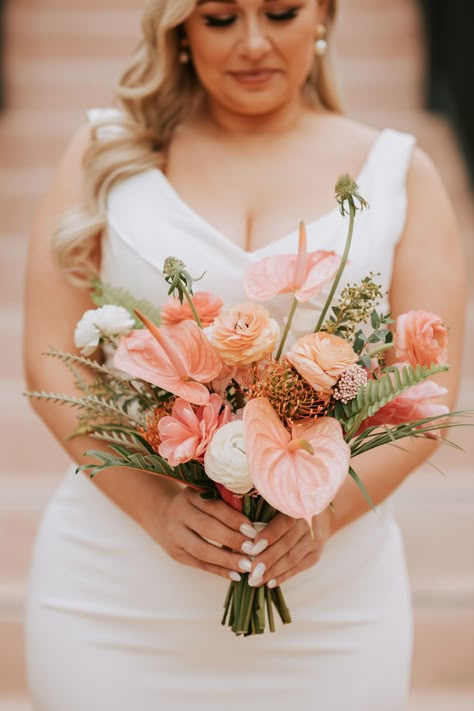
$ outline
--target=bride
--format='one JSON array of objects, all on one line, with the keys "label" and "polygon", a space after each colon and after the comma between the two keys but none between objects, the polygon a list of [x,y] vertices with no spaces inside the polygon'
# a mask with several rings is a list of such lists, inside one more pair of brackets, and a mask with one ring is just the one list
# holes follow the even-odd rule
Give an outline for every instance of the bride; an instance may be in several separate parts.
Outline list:
[{"label": "bride", "polygon": [[[335,207],[332,189],[341,172],[355,176],[371,209],[358,216],[346,281],[355,282],[374,271],[387,294],[385,307],[395,315],[419,307],[438,313],[450,330],[450,372],[442,377],[452,406],[456,391],[463,325],[463,267],[452,209],[437,172],[409,135],[386,129],[379,133],[342,115],[329,60],[337,0],[146,0],[142,40],[118,87],[119,109],[91,110],[88,122],[73,135],[36,217],[30,244],[26,288],[26,375],[29,390],[71,391],[69,374],[39,355],[51,345],[71,352],[74,326],[91,304],[87,280],[94,274],[160,304],[168,291],[158,267],[170,253],[185,260],[191,274],[206,272],[199,288],[215,291],[229,304],[243,300],[242,278],[247,265],[264,255],[296,253],[298,223],[306,221],[310,248],[342,251],[347,227]],[[34,550],[26,612],[27,663],[31,696],[37,711],[240,709],[351,711],[401,711],[409,687],[412,635],[410,598],[400,532],[392,510],[391,494],[436,445],[416,439],[409,454],[394,448],[359,456],[356,468],[378,509],[372,513],[349,477],[330,508],[314,519],[314,537],[305,523],[280,514],[258,535],[242,514],[154,476],[123,469],[90,479],[69,471],[45,511]],[[242,571],[252,571],[252,583],[282,582],[295,621],[275,634],[239,640],[218,623],[227,579]],[[87,437],[65,441],[75,425],[75,413],[35,402],[35,409],[76,464],[92,443]],[[315,298],[310,316],[322,305]]]}]

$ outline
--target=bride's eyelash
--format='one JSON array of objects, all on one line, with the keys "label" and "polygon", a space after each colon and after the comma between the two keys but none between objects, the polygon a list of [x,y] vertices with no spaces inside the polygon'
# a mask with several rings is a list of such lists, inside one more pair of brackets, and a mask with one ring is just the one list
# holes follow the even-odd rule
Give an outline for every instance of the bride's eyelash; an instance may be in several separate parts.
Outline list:
[{"label": "bride's eyelash", "polygon": [[[210,27],[222,28],[230,26],[234,23],[238,16],[234,15],[220,16],[206,15],[204,17],[205,24]],[[297,16],[299,9],[297,8],[292,8],[287,10],[279,12],[269,12],[265,13],[268,19],[277,22],[283,22],[292,20]]]}]

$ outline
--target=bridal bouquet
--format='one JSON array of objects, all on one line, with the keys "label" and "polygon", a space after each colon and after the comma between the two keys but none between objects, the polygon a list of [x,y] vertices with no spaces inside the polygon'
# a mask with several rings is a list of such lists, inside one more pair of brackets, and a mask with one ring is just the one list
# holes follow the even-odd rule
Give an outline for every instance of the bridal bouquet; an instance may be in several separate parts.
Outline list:
[{"label": "bridal bouquet", "polygon": [[[193,279],[180,259],[167,258],[162,272],[169,285],[169,298],[159,309],[147,302],[138,302],[128,293],[96,281],[93,296],[98,309],[86,312],[75,330],[75,342],[83,355],[50,350],[48,355],[61,360],[70,368],[81,396],[36,392],[27,395],[73,406],[78,410],[78,425],[72,436],[86,434],[108,443],[108,449],[88,451],[98,461],[78,467],[93,476],[111,467],[125,467],[171,478],[198,490],[204,498],[222,498],[255,522],[266,523],[278,512],[306,520],[311,528],[313,518],[331,505],[347,474],[353,478],[372,506],[369,496],[351,464],[359,454],[406,437],[440,437],[440,421],[443,428],[459,423],[445,421],[449,409],[431,401],[446,391],[428,377],[447,369],[447,331],[437,315],[424,311],[410,311],[394,321],[376,309],[383,296],[372,275],[344,288],[335,302],[335,293],[348,258],[356,213],[368,206],[350,177],[342,176],[335,189],[342,216],[350,216],[344,255],[326,251],[307,252],[305,229],[301,224],[298,254],[270,256],[250,266],[243,279],[248,301],[225,308],[218,295],[193,290]],[[223,620],[237,635],[262,634],[266,626],[275,631],[274,608],[285,624],[292,620],[279,587],[249,585],[248,573],[230,583]],[[322,311],[315,318],[314,329],[286,348],[295,310],[329,285],[329,293]],[[293,302],[283,331],[262,304],[283,293],[293,294]],[[100,344],[106,357],[103,363],[89,357]],[[86,366],[95,377],[86,380],[77,366]],[[384,358],[390,350],[394,354],[388,366]]]}]

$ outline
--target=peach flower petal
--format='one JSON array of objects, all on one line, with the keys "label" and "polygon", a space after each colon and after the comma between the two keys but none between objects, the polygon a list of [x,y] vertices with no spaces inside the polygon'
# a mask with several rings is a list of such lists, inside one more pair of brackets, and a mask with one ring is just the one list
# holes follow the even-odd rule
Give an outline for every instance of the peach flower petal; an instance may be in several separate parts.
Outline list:
[{"label": "peach flower petal", "polygon": [[324,394],[328,393],[345,370],[358,361],[358,357],[348,342],[337,336],[324,332],[320,332],[302,336],[284,356],[304,379],[318,392]]},{"label": "peach flower petal", "polygon": [[429,366],[433,363],[443,365],[447,363],[447,353],[448,333],[439,316],[424,310],[412,310],[398,317],[396,324],[394,346],[396,357],[409,363],[414,367],[418,365]]},{"label": "peach flower petal", "polygon": [[247,404],[244,411],[244,422],[246,430],[246,450],[254,485],[264,499],[278,510],[295,518],[304,518],[311,527],[313,517],[327,508],[344,481],[348,471],[350,456],[350,448],[344,440],[341,425],[333,418],[316,418],[294,427],[291,435],[283,426],[269,402],[264,398],[256,398]]},{"label": "peach flower petal", "polygon": [[[200,319],[203,328],[210,326],[223,308],[223,302],[221,298],[209,292],[196,292],[191,298]],[[160,309],[161,321],[162,325],[172,325],[187,320],[194,320],[194,315],[187,300],[183,300],[182,305],[178,298],[170,297]]]},{"label": "peach flower petal", "polygon": [[222,311],[214,323],[211,337],[213,345],[226,365],[242,368],[260,360],[271,353],[279,336],[280,331],[277,323],[263,306],[250,302],[240,303]]},{"label": "peach flower petal", "polygon": [[171,415],[165,416],[159,421],[158,428],[161,443],[159,447],[159,454],[167,460],[171,466],[177,466],[193,459],[202,461],[208,445],[217,429],[229,421],[231,416],[230,409],[217,394],[211,394],[208,403],[196,409],[188,402],[180,398],[176,400]]},{"label": "peach flower petal", "polygon": [[284,293],[293,293],[296,299],[301,302],[305,302],[319,293],[323,288],[335,275],[342,259],[334,251],[315,251],[307,254],[306,245],[306,231],[303,222],[300,226],[299,246],[297,255],[278,255],[267,257],[249,267],[245,273],[244,286],[247,297],[258,301],[265,301]]},{"label": "peach flower petal", "polygon": [[147,329],[135,330],[120,340],[114,359],[114,366],[130,375],[154,384],[194,404],[202,405],[209,401],[209,391],[202,383],[207,383],[218,376],[222,367],[222,361],[200,328],[193,321],[185,321],[174,326],[158,328],[147,320]]}]

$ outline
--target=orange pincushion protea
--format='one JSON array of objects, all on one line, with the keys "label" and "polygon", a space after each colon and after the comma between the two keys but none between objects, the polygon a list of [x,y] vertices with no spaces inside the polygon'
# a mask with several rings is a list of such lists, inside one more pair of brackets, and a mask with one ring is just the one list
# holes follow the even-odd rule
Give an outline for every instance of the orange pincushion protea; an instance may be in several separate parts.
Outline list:
[{"label": "orange pincushion protea", "polygon": [[254,382],[249,388],[247,395],[248,400],[263,397],[269,401],[272,407],[284,424],[289,427],[296,421],[315,417],[326,413],[328,409],[329,397],[323,400],[309,384],[299,374],[287,360],[281,361],[271,360],[265,364],[254,366]]},{"label": "orange pincushion protea", "polygon": [[137,428],[139,433],[150,445],[157,454],[161,440],[159,436],[158,424],[163,417],[171,414],[176,398],[173,397],[159,407],[149,411],[146,415],[146,428],[140,427]]}]

